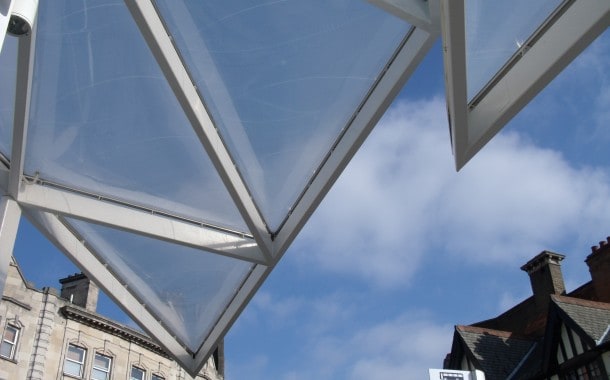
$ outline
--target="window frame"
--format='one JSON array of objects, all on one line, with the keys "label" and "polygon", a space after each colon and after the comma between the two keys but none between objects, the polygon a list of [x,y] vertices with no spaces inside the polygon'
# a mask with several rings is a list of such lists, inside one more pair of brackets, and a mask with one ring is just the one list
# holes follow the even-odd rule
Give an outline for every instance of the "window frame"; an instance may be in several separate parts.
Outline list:
[{"label": "window frame", "polygon": [[[87,354],[87,348],[73,343],[69,343],[67,347],[66,353],[64,357],[64,361],[62,371],[64,375],[66,375],[79,378],[83,378],[85,371],[85,365]],[[80,370],[78,375],[72,373],[66,372],[66,362],[74,363],[80,365]],[[82,351],[82,361],[80,362],[69,357],[68,354],[71,348],[77,349]]]},{"label": "window frame", "polygon": [[[4,346],[6,344],[11,345],[11,350],[9,356],[2,355],[2,350],[0,349],[0,357],[9,360],[15,360],[16,353],[17,351],[17,347],[21,333],[21,328],[10,323],[5,326],[3,332],[2,339],[0,342],[0,347]],[[9,328],[15,330],[15,336],[13,341],[6,339],[6,333]]]},{"label": "window frame", "polygon": [[[144,368],[134,365],[131,366],[131,367],[129,380],[145,380],[146,378],[146,371]],[[133,375],[133,371],[136,370],[141,371],[142,375],[143,376],[139,378],[135,378]]]},{"label": "window frame", "polygon": [[[113,357],[107,355],[100,352],[95,352],[94,355],[91,370],[91,380],[107,380],[111,378],[112,367],[113,361]],[[108,367],[106,368],[100,367],[96,365],[96,358],[98,357],[102,357],[108,359]],[[102,379],[98,379],[94,373],[95,370],[102,372],[106,374],[106,377]]]},{"label": "window frame", "polygon": [[599,358],[598,358],[579,366],[566,371],[561,378],[566,380],[579,379],[590,379],[594,380],[601,379],[606,379],[607,375],[604,370],[603,362],[600,363]]},{"label": "window frame", "polygon": [[151,376],[151,380],[165,380],[165,377],[159,374],[153,373]]}]

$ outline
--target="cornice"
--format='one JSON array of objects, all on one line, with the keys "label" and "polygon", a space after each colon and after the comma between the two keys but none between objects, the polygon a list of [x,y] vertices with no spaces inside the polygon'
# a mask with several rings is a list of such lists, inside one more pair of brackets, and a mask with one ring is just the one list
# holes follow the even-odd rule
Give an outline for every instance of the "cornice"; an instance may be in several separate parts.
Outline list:
[{"label": "cornice", "polygon": [[66,318],[83,324],[104,332],[121,338],[139,345],[164,357],[169,358],[169,355],[158,345],[154,342],[146,335],[121,324],[114,322],[99,315],[71,305],[61,307],[60,311]]}]

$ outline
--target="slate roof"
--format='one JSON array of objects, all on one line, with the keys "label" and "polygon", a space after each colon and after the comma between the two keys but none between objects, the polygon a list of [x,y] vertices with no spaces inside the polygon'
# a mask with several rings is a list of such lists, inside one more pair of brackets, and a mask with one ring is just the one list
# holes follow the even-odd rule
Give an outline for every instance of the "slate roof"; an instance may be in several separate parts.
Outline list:
[{"label": "slate roof", "polygon": [[486,380],[505,380],[515,369],[520,363],[536,342],[533,340],[516,336],[509,332],[502,331],[470,326],[456,326],[456,331],[462,339],[486,376]]},{"label": "slate roof", "polygon": [[562,310],[593,340],[599,345],[610,341],[610,304],[568,297],[554,295],[552,298],[553,302]]},{"label": "slate roof", "polygon": [[544,346],[543,341],[537,341],[516,368],[507,380],[512,380],[531,379],[538,378],[542,372],[542,362],[544,358]]}]

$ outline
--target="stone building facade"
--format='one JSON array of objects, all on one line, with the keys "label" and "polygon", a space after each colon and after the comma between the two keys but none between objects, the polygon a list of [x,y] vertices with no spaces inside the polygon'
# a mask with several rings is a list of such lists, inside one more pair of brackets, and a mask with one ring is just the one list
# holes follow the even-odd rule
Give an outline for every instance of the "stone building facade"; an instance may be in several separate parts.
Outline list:
[{"label": "stone building facade", "polygon": [[529,274],[533,295],[496,317],[469,325],[459,325],[455,327],[451,351],[444,360],[445,370],[482,371],[486,380],[532,380],[537,379],[564,380],[606,380],[610,378],[610,238],[594,247],[586,260],[592,279],[569,293],[565,289],[561,266],[564,256],[553,252],[543,251],[520,268]]},{"label": "stone building facade", "polygon": [[[155,343],[143,333],[105,317],[95,312],[99,288],[80,273],[60,280],[62,286],[61,293],[52,288],[36,289],[26,281],[14,258],[10,265],[0,307],[0,329],[2,333],[0,344],[0,380],[38,379],[43,380],[59,379],[116,380],[120,379],[135,380],[191,380],[192,378]],[[210,358],[196,379],[223,380],[224,364],[222,344]]]}]

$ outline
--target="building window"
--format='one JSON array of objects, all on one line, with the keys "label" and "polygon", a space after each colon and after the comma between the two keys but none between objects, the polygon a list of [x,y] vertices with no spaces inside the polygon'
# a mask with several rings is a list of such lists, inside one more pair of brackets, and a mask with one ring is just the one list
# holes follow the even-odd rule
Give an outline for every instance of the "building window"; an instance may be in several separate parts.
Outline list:
[{"label": "building window", "polygon": [[567,373],[563,378],[567,380],[604,380],[608,378],[603,375],[599,364],[597,361],[593,361],[584,366],[578,368],[574,370]]},{"label": "building window", "polygon": [[95,354],[91,376],[91,380],[106,380],[110,379],[110,372],[111,368],[112,360],[109,356],[103,355],[99,353],[95,353]]},{"label": "building window", "polygon": [[132,367],[131,372],[130,380],[144,380],[146,372],[144,370],[137,367]]},{"label": "building window", "polygon": [[19,338],[20,329],[16,327],[11,325],[7,325],[4,331],[3,337],[0,346],[0,356],[4,358],[10,359],[14,359],[16,351],[17,342]]},{"label": "building window", "polygon": [[70,344],[67,351],[64,363],[64,368],[63,373],[69,375],[78,377],[82,377],[83,373],[84,364],[86,355],[86,351],[84,348]]},{"label": "building window", "polygon": [[153,373],[152,378],[151,380],[165,380],[165,378],[160,375],[154,374]]}]

